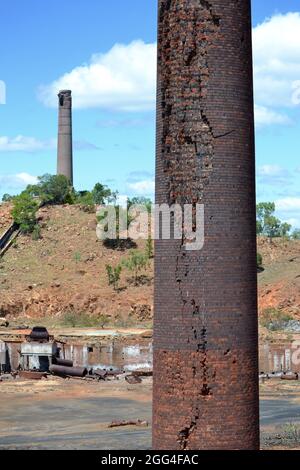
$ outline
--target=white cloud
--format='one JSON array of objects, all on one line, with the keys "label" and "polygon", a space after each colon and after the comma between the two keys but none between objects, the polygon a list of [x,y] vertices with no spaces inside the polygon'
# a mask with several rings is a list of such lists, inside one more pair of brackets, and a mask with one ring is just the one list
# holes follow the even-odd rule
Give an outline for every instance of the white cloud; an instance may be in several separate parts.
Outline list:
[{"label": "white cloud", "polygon": [[27,184],[37,184],[38,182],[38,178],[35,176],[31,175],[27,173],[20,173],[16,175],[16,178],[21,182]]},{"label": "white cloud", "polygon": [[28,137],[20,135],[12,138],[5,136],[0,136],[0,152],[25,152],[32,153],[46,150],[55,148],[56,144],[56,140],[54,139],[49,140],[45,141],[37,139],[33,137]]},{"label": "white cloud", "polygon": [[257,128],[260,128],[264,126],[267,126],[276,124],[287,125],[292,123],[291,119],[286,115],[273,110],[266,107],[265,106],[255,105],[255,123]]},{"label": "white cloud", "polygon": [[300,197],[287,197],[282,199],[277,199],[279,200],[275,201],[276,209],[281,212],[291,212],[300,211]]},{"label": "white cloud", "polygon": [[[253,31],[254,69],[255,95],[256,101],[259,107],[264,107],[271,108],[268,112],[272,113],[272,108],[280,107],[292,107],[300,103],[299,81],[300,75],[300,12],[295,13],[277,14],[267,19],[261,24],[255,27]],[[283,114],[281,117],[270,116],[270,123],[266,117],[266,124],[286,124],[279,121],[284,118]]]},{"label": "white cloud", "polygon": [[287,170],[282,167],[278,165],[271,165],[265,164],[267,165],[263,165],[258,168],[258,175],[261,176],[278,176],[283,177],[281,176],[286,176],[289,174],[288,170]]},{"label": "white cloud", "polygon": [[3,190],[7,191],[16,189],[20,189],[30,184],[37,184],[38,180],[38,178],[37,177],[24,172],[23,173],[19,173],[14,175],[0,175],[0,191],[3,192]]},{"label": "white cloud", "polygon": [[60,89],[72,89],[74,108],[91,108],[96,107],[122,111],[137,111],[152,110],[155,106],[156,60],[156,44],[146,44],[140,40],[136,40],[128,45],[116,44],[106,54],[94,54],[88,63],[75,68],[50,84],[39,88],[39,96],[44,104],[51,107],[57,106],[57,94]]},{"label": "white cloud", "polygon": [[285,222],[286,222],[292,226],[294,228],[300,228],[300,217],[298,218],[294,218],[286,219]]},{"label": "white cloud", "polygon": [[280,166],[275,164],[271,165],[266,163],[265,165],[259,166],[257,170],[258,181],[260,185],[285,185],[291,181],[292,176],[289,170]]},{"label": "white cloud", "polygon": [[279,199],[275,201],[276,212],[280,219],[281,220],[290,224],[294,228],[300,228],[300,197],[284,197],[286,198]]},{"label": "white cloud", "polygon": [[133,183],[129,183],[128,186],[131,190],[135,192],[139,195],[146,195],[153,194],[155,189],[155,182],[152,180],[141,180],[143,181],[138,181]]},{"label": "white cloud", "polygon": [[[106,53],[93,55],[88,63],[75,68],[48,85],[40,87],[39,94],[40,98],[45,105],[56,107],[58,90],[66,88],[73,90],[74,108],[90,108],[95,107],[108,109],[114,111],[147,111],[155,109],[156,57],[156,43],[146,44],[139,39],[129,44],[116,44]],[[287,125],[292,123],[291,118],[281,108],[292,108],[300,104],[300,12],[277,14],[267,19],[253,29],[254,70],[255,86],[255,98],[256,104],[255,111],[257,127],[276,125]],[[107,121],[107,126],[118,126],[118,121]]]}]

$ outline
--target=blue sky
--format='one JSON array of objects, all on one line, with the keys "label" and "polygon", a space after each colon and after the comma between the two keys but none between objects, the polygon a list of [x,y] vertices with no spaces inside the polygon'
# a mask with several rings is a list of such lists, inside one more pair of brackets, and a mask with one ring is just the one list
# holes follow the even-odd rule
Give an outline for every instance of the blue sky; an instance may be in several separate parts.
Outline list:
[{"label": "blue sky", "polygon": [[[74,111],[73,115],[75,184],[77,189],[91,188],[97,181],[104,182],[124,195],[142,194],[151,195],[153,191],[154,153],[155,44],[156,40],[156,0],[116,0],[110,3],[99,0],[1,0],[0,12],[0,80],[6,83],[6,105],[0,104],[0,197],[4,192],[17,193],[28,183],[33,182],[36,176],[56,172],[56,153],[55,144],[57,129],[56,89],[71,87],[74,93]],[[300,0],[253,0],[254,45],[258,200],[276,200],[279,216],[300,228],[300,163],[299,158],[300,112]]]}]

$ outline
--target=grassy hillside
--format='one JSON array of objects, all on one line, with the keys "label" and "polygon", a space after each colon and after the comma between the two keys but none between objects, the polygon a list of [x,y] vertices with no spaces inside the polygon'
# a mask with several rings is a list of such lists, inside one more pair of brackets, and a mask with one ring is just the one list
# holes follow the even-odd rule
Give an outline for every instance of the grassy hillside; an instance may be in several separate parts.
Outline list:
[{"label": "grassy hillside", "polygon": [[[129,250],[119,251],[107,248],[96,237],[96,216],[82,211],[79,206],[54,206],[41,209],[39,213],[42,238],[35,241],[29,236],[20,236],[15,244],[0,262],[0,315],[36,318],[51,317],[56,321],[61,321],[67,313],[67,321],[72,323],[74,315],[84,322],[87,315],[97,320],[100,316],[108,317],[110,323],[122,325],[140,323],[150,326],[153,310],[153,260],[143,274],[139,287],[134,285],[131,273],[124,269],[121,276],[120,289],[116,292],[108,283],[106,269],[107,264],[115,266],[129,255]],[[259,274],[259,303],[260,313],[271,307],[280,310],[300,319],[300,241],[288,241],[281,239],[275,239],[272,244],[264,238],[258,238],[259,251],[263,256],[264,271]],[[10,205],[1,205],[0,210],[0,232],[4,231],[11,221],[9,215]],[[140,251],[145,249],[145,241],[139,241],[137,247]]]}]

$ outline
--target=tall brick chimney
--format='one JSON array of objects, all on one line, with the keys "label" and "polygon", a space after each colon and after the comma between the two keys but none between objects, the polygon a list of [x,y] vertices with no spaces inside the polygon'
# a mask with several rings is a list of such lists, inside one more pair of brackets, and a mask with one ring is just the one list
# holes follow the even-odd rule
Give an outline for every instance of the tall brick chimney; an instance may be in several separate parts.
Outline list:
[{"label": "tall brick chimney", "polygon": [[259,449],[257,286],[256,257],[255,168],[251,23],[250,0],[159,0],[156,184],[156,204],[205,204],[205,242],[202,250],[186,251],[183,240],[160,240],[156,242],[155,265],[154,375],[153,446],[156,450]]},{"label": "tall brick chimney", "polygon": [[70,90],[63,90],[58,93],[59,105],[59,113],[58,136],[58,144],[57,167],[57,174],[65,175],[70,181],[73,185],[73,162],[72,139],[72,98]]}]

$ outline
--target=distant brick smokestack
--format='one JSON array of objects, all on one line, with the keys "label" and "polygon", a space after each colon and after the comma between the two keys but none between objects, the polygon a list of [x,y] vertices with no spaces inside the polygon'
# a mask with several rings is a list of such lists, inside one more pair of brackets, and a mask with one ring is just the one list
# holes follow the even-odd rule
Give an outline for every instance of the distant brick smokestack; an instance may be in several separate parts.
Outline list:
[{"label": "distant brick smokestack", "polygon": [[72,138],[72,98],[70,90],[63,90],[58,93],[59,103],[59,113],[58,136],[58,143],[57,166],[57,174],[66,176],[70,181],[73,185],[73,161]]},{"label": "distant brick smokestack", "polygon": [[203,250],[186,251],[184,239],[163,239],[156,241],[155,258],[153,427],[153,447],[157,450],[209,450],[213,449],[252,450],[259,448],[257,280],[256,252],[255,175],[251,22],[250,0],[159,0],[156,183],[156,204],[205,205],[204,229],[205,237]]}]

